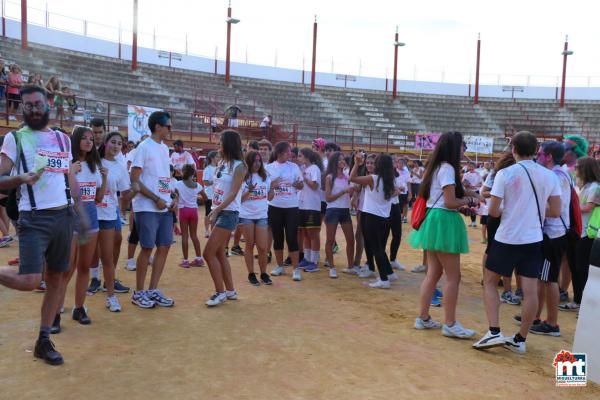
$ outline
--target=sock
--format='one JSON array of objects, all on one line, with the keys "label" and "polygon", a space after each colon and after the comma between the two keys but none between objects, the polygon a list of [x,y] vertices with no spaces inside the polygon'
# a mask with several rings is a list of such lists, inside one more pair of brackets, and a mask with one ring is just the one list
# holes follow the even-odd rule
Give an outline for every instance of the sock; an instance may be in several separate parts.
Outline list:
[{"label": "sock", "polygon": [[316,264],[317,263],[318,263],[320,256],[320,251],[318,250],[313,250],[312,253],[312,262]]},{"label": "sock", "polygon": [[41,328],[40,326],[39,339],[49,339],[50,331],[51,328],[48,326],[42,326]]},{"label": "sock", "polygon": [[496,335],[500,333],[500,328],[498,327],[491,327],[490,325],[489,330],[492,334]]},{"label": "sock", "polygon": [[305,248],[299,259],[301,260],[303,259],[307,261],[307,262],[311,262],[312,258],[312,254],[310,249],[306,248]]},{"label": "sock", "polygon": [[517,343],[521,342],[525,342],[526,340],[526,338],[524,338],[519,334],[521,333],[516,333],[514,337],[514,341]]},{"label": "sock", "polygon": [[97,266],[93,268],[90,268],[90,276],[93,278],[99,279],[99,267]]}]

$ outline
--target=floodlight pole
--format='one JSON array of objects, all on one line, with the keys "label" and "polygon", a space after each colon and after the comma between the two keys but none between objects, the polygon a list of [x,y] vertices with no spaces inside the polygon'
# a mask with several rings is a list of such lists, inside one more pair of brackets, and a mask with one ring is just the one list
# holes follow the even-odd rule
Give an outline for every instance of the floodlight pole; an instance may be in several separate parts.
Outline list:
[{"label": "floodlight pole", "polygon": [[317,34],[317,25],[316,14],[315,17],[313,28],[313,43],[312,62],[311,79],[310,92],[314,92],[315,90],[315,79],[316,71],[315,73],[316,65],[316,56]]},{"label": "floodlight pole", "polygon": [[226,55],[226,65],[225,82],[226,84],[230,82],[230,55],[231,33],[231,2],[229,2],[229,6],[227,12],[227,32]]},{"label": "floodlight pole", "polygon": [[21,45],[22,49],[27,49],[28,45],[27,28],[27,0],[21,0]]},{"label": "floodlight pole", "polygon": [[138,19],[138,0],[133,0],[133,28],[132,51],[132,61],[131,65],[133,71],[137,69],[137,41]]},{"label": "floodlight pole", "polygon": [[394,63],[393,80],[393,84],[392,97],[394,100],[397,96],[397,73],[398,51],[398,27],[396,26],[395,40],[394,45]]},{"label": "floodlight pole", "polygon": [[480,48],[481,44],[480,35],[478,34],[477,46],[476,67],[475,85],[474,104],[478,104],[479,98],[479,85],[480,63]]},{"label": "floodlight pole", "polygon": [[564,107],[565,97],[566,74],[567,62],[567,58],[569,54],[568,49],[568,36],[566,36],[564,45],[563,58],[562,84],[561,87],[560,108]]}]

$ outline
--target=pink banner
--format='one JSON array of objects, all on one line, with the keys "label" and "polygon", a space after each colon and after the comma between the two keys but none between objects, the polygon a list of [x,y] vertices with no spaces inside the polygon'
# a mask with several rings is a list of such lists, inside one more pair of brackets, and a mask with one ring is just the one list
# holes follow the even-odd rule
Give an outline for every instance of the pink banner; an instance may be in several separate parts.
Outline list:
[{"label": "pink banner", "polygon": [[416,133],[415,136],[415,148],[418,149],[429,150],[433,150],[438,141],[441,134],[439,133]]}]

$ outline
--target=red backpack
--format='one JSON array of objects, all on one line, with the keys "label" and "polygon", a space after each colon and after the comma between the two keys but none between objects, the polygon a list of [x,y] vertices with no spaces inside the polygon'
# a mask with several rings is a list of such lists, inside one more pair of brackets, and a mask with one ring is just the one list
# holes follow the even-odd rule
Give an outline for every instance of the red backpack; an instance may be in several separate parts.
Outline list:
[{"label": "red backpack", "polygon": [[570,200],[569,213],[570,225],[567,229],[567,233],[577,238],[581,237],[583,226],[579,197],[574,187],[571,183],[571,180],[568,174],[565,173],[561,170],[560,172],[567,177],[570,184]]}]

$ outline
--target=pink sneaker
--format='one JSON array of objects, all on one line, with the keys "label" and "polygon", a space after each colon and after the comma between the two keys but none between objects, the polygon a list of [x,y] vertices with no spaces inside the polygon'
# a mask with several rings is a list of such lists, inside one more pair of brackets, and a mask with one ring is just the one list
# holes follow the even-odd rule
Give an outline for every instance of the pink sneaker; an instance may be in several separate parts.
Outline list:
[{"label": "pink sneaker", "polygon": [[190,268],[190,264],[188,260],[182,260],[180,264],[181,267],[186,268]]},{"label": "pink sneaker", "polygon": [[204,267],[205,264],[203,258],[201,257],[196,257],[193,262],[193,265],[199,267]]}]

